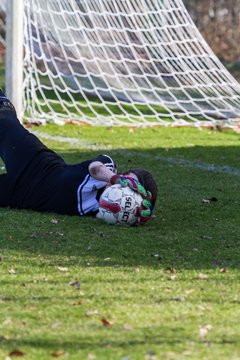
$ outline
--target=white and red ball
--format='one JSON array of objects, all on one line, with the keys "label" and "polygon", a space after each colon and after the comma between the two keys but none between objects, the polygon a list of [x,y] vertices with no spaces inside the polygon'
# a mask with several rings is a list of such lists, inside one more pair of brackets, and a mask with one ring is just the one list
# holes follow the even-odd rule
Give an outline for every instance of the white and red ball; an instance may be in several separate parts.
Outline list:
[{"label": "white and red ball", "polygon": [[99,201],[99,212],[98,217],[104,220],[108,224],[114,224],[127,225],[131,226],[137,224],[138,218],[136,215],[137,210],[141,205],[143,199],[142,199],[141,195],[134,191],[129,187],[123,187],[117,184],[117,185],[108,186],[102,194]]}]

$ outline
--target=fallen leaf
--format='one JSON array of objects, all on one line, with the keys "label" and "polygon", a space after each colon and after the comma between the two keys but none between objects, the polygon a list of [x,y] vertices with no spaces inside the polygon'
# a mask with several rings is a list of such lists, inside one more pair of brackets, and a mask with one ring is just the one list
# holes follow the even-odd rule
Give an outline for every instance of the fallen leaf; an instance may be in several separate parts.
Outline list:
[{"label": "fallen leaf", "polygon": [[111,259],[112,258],[108,257],[103,260],[105,261],[110,261]]},{"label": "fallen leaf", "polygon": [[60,327],[61,325],[61,323],[55,322],[57,323],[53,323],[51,327],[51,328],[55,329]]},{"label": "fallen leaf", "polygon": [[90,353],[87,355],[87,359],[93,360],[91,359],[96,359],[96,355],[92,353]]},{"label": "fallen leaf", "polygon": [[7,297],[3,297],[1,298],[0,296],[0,300],[2,300],[4,302],[8,302],[12,301],[12,299]]},{"label": "fallen leaf", "polygon": [[108,327],[110,327],[114,324],[112,323],[106,319],[104,318],[102,318],[101,321],[103,326]]},{"label": "fallen leaf", "polygon": [[147,352],[145,358],[147,360],[151,360],[149,359],[153,360],[156,359],[156,355],[155,351],[150,350],[148,351]]},{"label": "fallen leaf", "polygon": [[4,336],[0,336],[0,342],[3,341],[7,341],[8,339],[8,337]]},{"label": "fallen leaf", "polygon": [[8,270],[8,273],[11,274],[16,274],[16,271],[12,268]]},{"label": "fallen leaf", "polygon": [[60,349],[61,350],[58,350],[50,354],[54,357],[60,357],[66,354],[65,351]]},{"label": "fallen leaf", "polygon": [[83,301],[81,300],[78,301],[73,303],[72,305],[75,306],[82,305],[83,303]]},{"label": "fallen leaf", "polygon": [[89,310],[88,312],[87,310],[85,314],[88,316],[98,315],[96,314],[98,314],[98,310]]},{"label": "fallen leaf", "polygon": [[185,290],[185,294],[189,295],[190,294],[195,291],[193,290],[195,289],[188,289],[190,290]]},{"label": "fallen leaf", "polygon": [[10,358],[11,357],[21,357],[25,356],[25,353],[23,351],[16,349],[12,351],[9,353]]},{"label": "fallen leaf", "polygon": [[57,224],[58,222],[58,220],[54,218],[52,219],[51,220],[52,225],[53,224]]},{"label": "fallen leaf", "polygon": [[213,238],[211,236],[203,235],[204,236],[200,236],[200,238],[208,240],[212,240]]},{"label": "fallen leaf", "polygon": [[128,325],[124,325],[123,328],[124,330],[129,331],[133,330],[132,326]]},{"label": "fallen leaf", "polygon": [[190,356],[193,355],[193,352],[189,350],[187,350],[183,352],[182,355],[186,356]]},{"label": "fallen leaf", "polygon": [[182,302],[185,302],[185,298],[180,296],[179,297],[175,297],[171,300]]},{"label": "fallen leaf", "polygon": [[61,266],[57,267],[58,270],[62,272],[67,272],[70,270],[66,267],[62,267]]},{"label": "fallen leaf", "polygon": [[24,321],[20,321],[16,323],[16,327],[19,328],[24,328],[26,326],[26,322]]},{"label": "fallen leaf", "polygon": [[11,325],[12,323],[12,319],[10,318],[8,318],[4,320],[2,324],[5,325]]},{"label": "fallen leaf", "polygon": [[206,274],[200,273],[198,277],[200,278],[198,279],[207,279],[208,277],[208,275]]},{"label": "fallen leaf", "polygon": [[213,202],[218,202],[218,199],[216,197],[212,197],[210,198],[206,198],[202,199],[202,202],[206,204],[211,204]]},{"label": "fallen leaf", "polygon": [[72,286],[77,289],[80,289],[80,284],[76,279],[75,281],[71,281],[67,284],[71,286]]},{"label": "fallen leaf", "polygon": [[210,204],[210,200],[208,199],[202,199],[202,202],[205,204]]},{"label": "fallen leaf", "polygon": [[210,325],[207,325],[199,329],[199,334],[200,338],[204,338],[208,333],[209,331],[213,329],[213,326],[209,324]]}]

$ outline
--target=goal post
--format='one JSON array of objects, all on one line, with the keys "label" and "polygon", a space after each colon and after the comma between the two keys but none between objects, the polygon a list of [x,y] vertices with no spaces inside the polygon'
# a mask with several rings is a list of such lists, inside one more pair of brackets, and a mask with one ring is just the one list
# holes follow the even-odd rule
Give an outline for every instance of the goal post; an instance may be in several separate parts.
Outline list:
[{"label": "goal post", "polygon": [[[18,70],[23,68],[23,83],[18,77],[11,89],[12,95],[17,87],[22,96],[24,118],[28,121],[34,121],[62,123],[73,121],[95,125],[134,125],[138,126],[159,125],[182,125],[235,124],[240,119],[240,85],[230,74],[214,54],[197,29],[181,0],[47,0],[8,0],[12,4],[12,11],[23,12],[24,16],[13,18],[12,35],[18,39],[15,43],[19,56],[8,55],[9,67],[8,77],[15,77]],[[21,68],[21,42],[22,38],[24,49],[23,64]],[[14,69],[11,59],[20,61]],[[21,28],[24,33],[22,37]]]},{"label": "goal post", "polygon": [[7,0],[6,9],[6,94],[8,98],[12,101],[16,109],[19,118],[21,121],[23,114],[23,49],[24,43],[23,28],[24,0]]}]

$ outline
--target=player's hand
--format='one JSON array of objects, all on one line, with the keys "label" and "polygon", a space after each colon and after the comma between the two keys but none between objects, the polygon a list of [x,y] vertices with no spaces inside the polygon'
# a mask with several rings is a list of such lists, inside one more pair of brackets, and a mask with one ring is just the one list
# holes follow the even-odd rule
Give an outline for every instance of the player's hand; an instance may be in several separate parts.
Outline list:
[{"label": "player's hand", "polygon": [[146,223],[146,222],[150,220],[152,213],[152,206],[151,202],[147,200],[143,200],[142,203],[141,207],[137,209],[136,215],[138,218],[138,223],[142,225]]},{"label": "player's hand", "polygon": [[145,189],[140,182],[133,178],[129,176],[119,175],[114,175],[110,180],[111,184],[119,184],[123,187],[129,186],[132,189],[137,192],[144,198],[148,197],[147,196],[147,193]]}]

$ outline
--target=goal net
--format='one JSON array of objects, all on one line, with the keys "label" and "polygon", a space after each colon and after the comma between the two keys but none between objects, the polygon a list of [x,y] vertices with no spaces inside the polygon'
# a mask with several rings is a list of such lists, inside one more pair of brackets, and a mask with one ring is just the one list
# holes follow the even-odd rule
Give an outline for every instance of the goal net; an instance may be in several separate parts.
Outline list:
[{"label": "goal net", "polygon": [[5,23],[6,17],[6,0],[1,0],[0,5],[0,57],[2,54],[2,52],[4,52],[6,44],[5,38],[6,32],[6,21]]},{"label": "goal net", "polygon": [[25,118],[30,121],[35,121],[63,123],[69,121],[81,122],[96,125],[176,125],[189,124],[194,125],[235,123],[240,118],[240,85],[228,72],[211,50],[197,29],[181,0],[42,0],[24,0],[24,104]]}]

